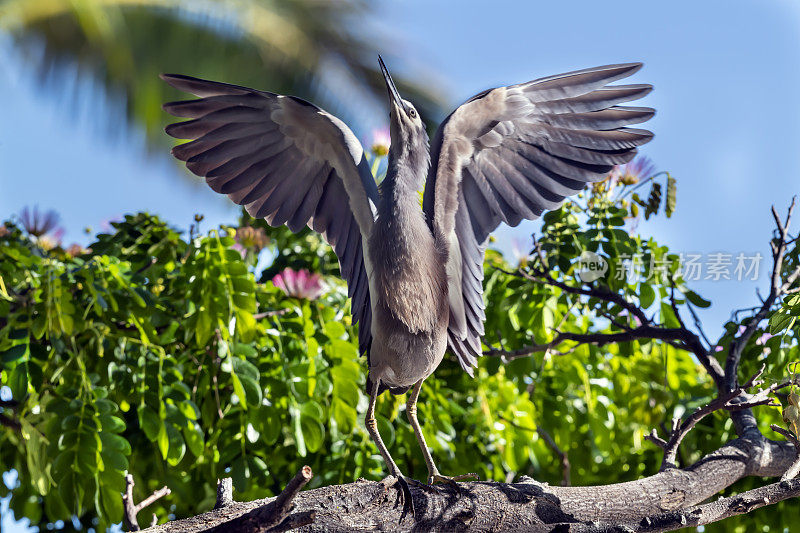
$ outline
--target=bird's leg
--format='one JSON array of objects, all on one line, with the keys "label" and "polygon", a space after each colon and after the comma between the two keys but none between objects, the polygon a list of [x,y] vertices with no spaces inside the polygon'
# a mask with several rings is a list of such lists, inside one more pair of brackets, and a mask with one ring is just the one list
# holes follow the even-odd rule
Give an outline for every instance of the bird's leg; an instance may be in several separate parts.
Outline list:
[{"label": "bird's leg", "polygon": [[375,408],[377,400],[379,387],[379,381],[376,380],[369,392],[370,396],[369,403],[365,418],[365,425],[372,439],[377,447],[389,470],[392,477],[396,478],[396,483],[400,485],[400,498],[403,504],[403,515],[409,509],[413,517],[415,514],[413,500],[408,483],[405,477],[400,471],[397,465],[392,458],[379,433],[375,416]]},{"label": "bird's leg", "polygon": [[455,485],[455,482],[470,479],[478,479],[477,473],[470,473],[451,477],[441,475],[435,464],[428,448],[417,417],[417,402],[421,388],[424,379],[420,379],[413,387],[407,400],[406,411],[408,419],[412,427],[421,449],[428,469],[428,484],[439,483],[446,483]]}]

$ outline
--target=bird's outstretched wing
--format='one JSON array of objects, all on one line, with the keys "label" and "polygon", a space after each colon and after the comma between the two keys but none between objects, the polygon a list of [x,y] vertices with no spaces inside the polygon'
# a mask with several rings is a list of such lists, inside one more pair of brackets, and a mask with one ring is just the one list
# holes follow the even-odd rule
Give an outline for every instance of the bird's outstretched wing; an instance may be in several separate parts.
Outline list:
[{"label": "bird's outstretched wing", "polygon": [[448,271],[450,299],[449,347],[470,375],[480,353],[485,314],[482,296],[483,260],[488,235],[502,222],[514,226],[524,219],[537,219],[543,211],[555,208],[568,196],[578,192],[588,183],[603,179],[614,165],[626,163],[636,155],[636,148],[653,138],[649,131],[623,127],[648,120],[654,113],[653,109],[615,105],[640,98],[653,90],[649,85],[606,85],[637,72],[641,63],[604,66],[556,75],[516,85],[488,90],[475,96],[455,110],[440,126],[433,140],[431,166],[425,189],[423,207],[434,234],[449,241]]},{"label": "bird's outstretched wing", "polygon": [[174,147],[172,153],[196,175],[204,177],[212,190],[226,195],[255,218],[263,218],[272,226],[286,224],[294,233],[307,226],[320,233],[337,254],[343,278],[347,281],[354,319],[359,323],[359,345],[362,355],[368,349],[371,337],[371,313],[365,241],[374,222],[374,207],[378,199],[377,187],[357,138],[341,120],[298,98],[179,75],[162,75],[162,79],[177,89],[201,98],[165,104],[164,109],[173,115],[192,119],[168,125],[165,132],[176,138],[194,140]]}]

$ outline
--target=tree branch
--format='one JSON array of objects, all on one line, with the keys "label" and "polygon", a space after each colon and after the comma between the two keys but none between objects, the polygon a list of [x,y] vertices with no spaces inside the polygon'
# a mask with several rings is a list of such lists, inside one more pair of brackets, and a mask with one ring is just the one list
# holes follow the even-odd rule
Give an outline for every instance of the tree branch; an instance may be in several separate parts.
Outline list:
[{"label": "tree branch", "polygon": [[788,210],[784,223],[773,206],[771,210],[776,226],[778,235],[777,242],[771,242],[773,263],[769,293],[756,313],[747,323],[744,330],[738,335],[734,339],[731,343],[725,365],[725,378],[727,389],[734,389],[737,383],[738,375],[738,368],[742,353],[748,342],[759,325],[767,316],[773,305],[783,293],[800,274],[800,269],[790,275],[791,281],[787,280],[788,284],[784,284],[782,277],[783,263],[787,247],[790,241],[787,237],[789,228],[796,203],[796,197],[793,198]]},{"label": "tree branch", "polygon": [[[588,487],[560,487],[537,483],[527,478],[516,483],[474,482],[460,483],[458,489],[447,486],[432,488],[411,483],[410,487],[417,513],[416,519],[408,515],[401,521],[402,507],[382,483],[362,480],[350,484],[318,488],[283,498],[294,503],[294,512],[279,525],[279,531],[302,522],[306,532],[345,532],[369,530],[405,531],[420,530],[456,530],[473,532],[496,531],[551,532],[559,526],[575,531],[667,531],[657,519],[673,517],[671,530],[682,526],[680,516],[685,514],[688,526],[693,519],[708,523],[797,495],[798,480],[770,485],[710,504],[694,507],[745,476],[780,476],[795,460],[795,449],[791,443],[737,439],[685,469],[670,469],[640,480],[604,486]],[[256,509],[279,507],[278,498],[236,503],[198,516],[160,525],[153,529],[153,533],[177,533],[214,530],[230,532],[234,521]],[[650,520],[649,530],[642,525],[646,518]],[[618,529],[627,523],[632,529]],[[306,522],[313,513],[313,523]]]},{"label": "tree branch", "polygon": [[[786,480],[747,491],[738,495],[719,499],[709,503],[645,518],[636,523],[631,523],[624,526],[614,525],[614,529],[600,527],[597,531],[622,531],[640,533],[657,533],[710,524],[734,516],[748,513],[756,509],[795,497],[800,496],[800,480]],[[575,531],[588,531],[579,529]]]},{"label": "tree branch", "polygon": [[[122,497],[126,520],[132,531],[139,531],[140,527],[138,523],[137,516],[140,511],[164,496],[169,495],[172,491],[166,486],[155,491],[138,504],[134,504],[133,494],[134,480],[132,475],[128,474],[126,477],[126,490]],[[154,514],[152,525],[157,522],[157,518]]]},{"label": "tree branch", "polygon": [[552,342],[541,345],[536,344],[512,351],[491,349],[484,352],[485,355],[500,356],[506,359],[512,359],[551,349],[561,342],[571,340],[583,344],[596,344],[601,345],[616,342],[628,342],[633,340],[648,339],[662,340],[676,347],[693,353],[715,382],[719,390],[725,390],[725,375],[722,367],[706,348],[698,335],[683,325],[678,328],[667,328],[655,325],[638,305],[628,301],[621,295],[601,287],[591,286],[586,288],[573,286],[553,278],[542,269],[536,269],[531,273],[520,270],[512,272],[499,269],[504,273],[538,283],[559,288],[568,293],[591,297],[617,305],[624,309],[638,320],[640,325],[633,329],[626,329],[622,333],[592,334],[559,333]]},{"label": "tree branch", "polygon": [[790,382],[775,384],[752,395],[746,393],[747,389],[761,385],[759,379],[766,367],[762,365],[759,371],[755,374],[743,385],[732,391],[721,393],[714,400],[698,408],[693,412],[681,423],[679,418],[673,419],[672,426],[669,437],[666,441],[658,436],[655,429],[644,438],[664,449],[664,456],[662,460],[661,471],[670,468],[675,468],[677,452],[681,442],[694,426],[707,415],[719,410],[738,411],[761,405],[779,406],[769,395],[781,388],[788,386]]},{"label": "tree branch", "polygon": [[771,428],[772,430],[784,436],[790,442],[794,445],[797,456],[794,463],[785,471],[782,477],[782,480],[786,480],[796,478],[800,472],[800,439],[790,431],[772,423]]},{"label": "tree branch", "polygon": [[315,511],[311,510],[289,516],[294,508],[293,501],[304,486],[313,478],[311,467],[303,466],[289,482],[279,496],[267,504],[257,508],[211,530],[215,532],[224,532],[261,533],[279,531],[285,531],[310,524],[314,519]]}]

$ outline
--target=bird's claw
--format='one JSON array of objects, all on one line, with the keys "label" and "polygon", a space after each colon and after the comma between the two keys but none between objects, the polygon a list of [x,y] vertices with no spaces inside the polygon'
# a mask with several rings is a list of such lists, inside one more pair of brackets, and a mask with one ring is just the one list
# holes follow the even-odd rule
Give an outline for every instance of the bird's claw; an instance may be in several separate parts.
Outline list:
[{"label": "bird's claw", "polygon": [[412,517],[416,518],[416,516],[413,498],[409,486],[409,482],[415,485],[419,483],[411,478],[407,478],[401,474],[396,475],[390,475],[379,482],[386,489],[392,487],[397,488],[397,499],[403,506],[400,520],[402,521],[409,511]]}]

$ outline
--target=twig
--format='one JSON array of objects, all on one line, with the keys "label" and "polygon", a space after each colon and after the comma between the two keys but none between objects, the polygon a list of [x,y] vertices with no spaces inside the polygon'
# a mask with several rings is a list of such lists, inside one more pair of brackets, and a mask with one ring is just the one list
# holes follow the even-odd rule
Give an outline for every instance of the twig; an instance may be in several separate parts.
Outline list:
[{"label": "twig", "polygon": [[314,477],[310,466],[304,466],[300,470],[277,497],[269,503],[253,510],[237,518],[230,522],[211,530],[212,531],[264,533],[268,531],[285,531],[311,523],[314,518],[314,511],[308,511],[289,516],[294,507],[293,500],[303,487]]},{"label": "twig", "polygon": [[551,450],[559,456],[562,470],[562,486],[571,486],[571,465],[567,453],[561,450],[552,437],[546,430],[537,425],[536,430],[537,434],[542,438]]},{"label": "twig", "polygon": [[746,393],[746,389],[761,385],[759,379],[765,368],[763,364],[759,371],[754,374],[744,385],[726,393],[720,393],[718,397],[705,405],[699,407],[682,422],[679,418],[674,418],[668,440],[660,438],[655,429],[644,438],[660,446],[664,451],[661,467],[661,471],[676,467],[676,458],[678,449],[682,441],[698,422],[709,414],[719,410],[739,411],[762,405],[777,406],[769,395],[781,388],[788,386],[789,382],[775,384],[751,395]]},{"label": "twig", "polygon": [[511,419],[499,414],[498,418],[515,428],[532,433],[536,433],[546,444],[551,450],[559,456],[562,469],[562,486],[571,486],[571,465],[569,461],[567,453],[561,450],[552,437],[548,432],[537,425],[533,428],[522,425]]},{"label": "twig", "polygon": [[232,489],[232,478],[230,477],[217,480],[216,502],[215,503],[214,509],[219,509],[227,506],[233,504]]},{"label": "twig", "polygon": [[256,321],[264,318],[275,316],[282,316],[291,310],[287,308],[282,309],[272,310],[254,314],[253,317]]},{"label": "twig", "polygon": [[782,477],[782,480],[786,480],[796,478],[800,472],[800,440],[790,431],[774,424],[773,423],[770,427],[776,432],[782,435],[794,445],[796,451],[797,457],[793,464],[785,471]]},{"label": "twig", "polygon": [[726,390],[725,376],[722,366],[707,350],[699,336],[686,327],[668,328],[657,326],[647,317],[642,309],[619,294],[600,287],[592,287],[586,288],[573,286],[552,278],[541,268],[530,273],[520,270],[514,272],[498,269],[507,274],[534,282],[559,288],[566,292],[595,298],[618,305],[639,320],[640,326],[622,333],[600,334],[585,334],[559,333],[552,342],[541,345],[533,345],[513,351],[490,349],[483,354],[513,359],[546,350],[566,340],[572,340],[579,343],[604,344],[649,338],[666,342],[677,348],[692,352],[714,380],[719,390]]},{"label": "twig", "polygon": [[790,275],[791,281],[787,280],[789,284],[785,285],[782,278],[782,268],[786,250],[788,244],[787,240],[788,230],[796,203],[796,197],[794,197],[788,209],[785,221],[782,221],[773,205],[771,211],[776,224],[778,236],[777,243],[771,242],[773,263],[769,293],[756,313],[747,323],[743,332],[736,337],[731,343],[725,365],[725,379],[728,390],[736,387],[738,368],[742,353],[748,342],[759,325],[767,316],[772,306],[782,294],[800,274],[800,268]]},{"label": "twig", "polygon": [[647,318],[643,310],[617,293],[598,287],[583,288],[573,286],[552,278],[541,268],[530,273],[520,270],[516,272],[511,272],[503,271],[509,274],[543,284],[556,287],[568,293],[581,295],[598,298],[618,305],[638,318],[641,324],[649,324],[653,322]]},{"label": "twig", "polygon": [[686,299],[686,306],[692,316],[695,327],[700,334],[702,338],[708,346],[712,346],[713,344],[708,337],[702,327],[702,323],[692,303]]},{"label": "twig", "polygon": [[[171,490],[166,486],[155,491],[138,504],[134,504],[133,494],[134,480],[132,475],[128,474],[126,477],[126,490],[122,497],[125,513],[125,517],[132,531],[139,531],[140,527],[138,523],[137,516],[139,512],[159,499],[171,493]],[[157,517],[154,515],[155,522],[157,522]]]}]

